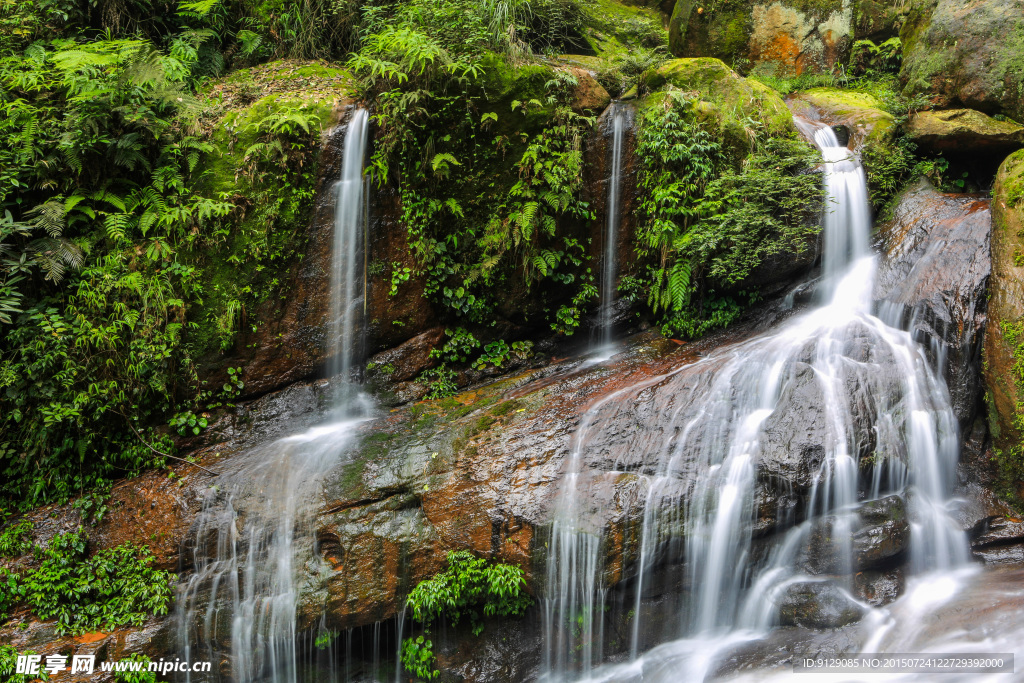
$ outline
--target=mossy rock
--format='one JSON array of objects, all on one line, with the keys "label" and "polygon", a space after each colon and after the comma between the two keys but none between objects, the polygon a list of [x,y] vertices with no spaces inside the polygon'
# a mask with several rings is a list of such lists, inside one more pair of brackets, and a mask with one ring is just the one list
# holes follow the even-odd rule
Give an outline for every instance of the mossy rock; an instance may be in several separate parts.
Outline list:
[{"label": "mossy rock", "polygon": [[992,200],[992,269],[984,350],[984,370],[989,406],[991,430],[995,447],[1002,453],[1004,474],[1010,479],[1016,479],[1016,497],[1024,499],[1024,483],[1019,478],[1024,472],[1024,380],[1024,150],[1019,150],[1004,160],[996,176]]},{"label": "mossy rock", "polygon": [[904,55],[900,76],[906,95],[925,95],[938,107],[965,107],[991,114],[999,113],[1024,122],[1024,2],[1020,0],[980,0],[967,6],[955,0],[913,0],[908,17],[901,31]]},{"label": "mossy rock", "polygon": [[[577,67],[557,67],[545,64],[512,65],[498,55],[490,55],[484,59],[484,74],[476,84],[498,117],[497,130],[504,134],[539,132],[550,121],[555,107],[548,102],[549,91],[546,85],[555,78],[558,70],[570,73],[578,82],[573,98],[573,108],[578,111],[589,111],[598,115],[612,100],[609,95],[588,70]],[[522,103],[535,102],[541,106],[530,106],[524,109],[512,105],[518,102]]]},{"label": "mossy rock", "polygon": [[771,4],[750,2],[746,0],[677,0],[669,24],[670,51],[680,57],[716,57],[743,68],[760,65],[772,65],[779,75],[798,75],[802,73],[828,73],[837,65],[846,63],[854,35],[854,14],[853,3],[836,0],[777,0]]},{"label": "mossy rock", "polygon": [[864,144],[889,143],[895,134],[895,121],[893,116],[881,108],[881,103],[873,96],[865,92],[827,88],[816,88],[795,96],[791,103],[798,114],[802,105],[808,105],[817,111],[825,121],[831,125],[841,125],[848,128],[855,148]]},{"label": "mossy rock", "polygon": [[[650,90],[660,90],[670,87],[698,94],[700,101],[695,109],[701,118],[715,118],[721,131],[727,151],[736,160],[744,158],[749,150],[749,121],[756,121],[769,136],[788,135],[795,130],[790,112],[779,95],[769,87],[759,82],[743,78],[718,59],[708,58],[675,59],[655,70],[644,75],[644,83]],[[660,104],[668,94],[664,92],[656,92],[644,99],[642,106],[646,107]]]},{"label": "mossy rock", "polygon": [[611,0],[591,0],[588,4],[588,18],[586,24],[587,39],[597,58],[610,60],[627,55],[636,48],[654,48],[668,44],[668,33],[665,28],[665,16],[655,8],[622,3]]},{"label": "mossy rock", "polygon": [[[193,254],[202,265],[203,299],[189,317],[199,324],[188,336],[194,356],[208,358],[231,347],[230,319],[239,302],[249,310],[278,292],[277,278],[286,268],[286,261],[301,250],[316,188],[316,163],[326,131],[333,127],[355,96],[354,80],[349,72],[317,62],[279,61],[240,71],[208,84],[199,95],[214,122],[207,139],[214,149],[200,158],[197,166],[198,188],[206,197],[227,197],[242,207],[216,225],[223,237]],[[258,125],[271,115],[287,112],[299,113],[308,129],[308,162],[301,172],[265,176],[259,187],[253,187],[246,175],[245,153],[259,138]],[[239,263],[248,265],[247,276],[239,279]]]},{"label": "mossy rock", "polygon": [[942,152],[976,153],[981,152],[1000,152],[1004,153],[1024,147],[1024,126],[1008,121],[1000,121],[970,108],[951,110],[918,112],[909,119],[908,133],[919,149],[937,153]]}]

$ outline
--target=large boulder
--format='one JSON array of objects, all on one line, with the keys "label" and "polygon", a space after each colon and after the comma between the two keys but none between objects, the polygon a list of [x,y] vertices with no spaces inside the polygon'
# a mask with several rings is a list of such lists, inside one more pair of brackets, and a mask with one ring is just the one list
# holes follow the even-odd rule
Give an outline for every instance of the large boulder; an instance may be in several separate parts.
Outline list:
[{"label": "large boulder", "polygon": [[[848,0],[777,0],[771,3],[741,2],[705,3],[700,0],[677,0],[669,24],[670,51],[679,57],[715,57],[732,64],[748,64],[759,70],[769,70],[781,75],[830,72],[836,64],[844,63],[854,39],[854,5]],[[866,23],[874,33],[875,24],[885,20],[877,18]]]},{"label": "large boulder", "polygon": [[[646,88],[654,91],[669,86],[697,94],[700,100],[695,108],[700,117],[715,120],[721,130],[727,152],[735,159],[741,159],[749,152],[750,144],[746,120],[751,119],[760,123],[765,133],[772,135],[787,135],[794,130],[791,113],[779,95],[772,89],[755,80],[743,78],[719,59],[709,58],[675,59],[644,75]],[[642,107],[656,106],[668,96],[661,92],[656,92],[643,100]]]},{"label": "large boulder", "polygon": [[[986,328],[985,343],[985,377],[990,405],[990,419],[994,444],[1011,463],[1018,463],[1022,453],[1022,412],[1020,407],[1024,397],[1021,361],[1024,356],[1024,238],[1024,151],[1017,151],[1004,161],[997,174],[992,198],[992,275],[989,304],[989,323]],[[1024,484],[1017,480],[1018,495],[1024,493]]]},{"label": "large boulder", "polygon": [[909,119],[908,135],[921,151],[968,154],[987,153],[1006,153],[1024,147],[1024,126],[1008,121],[999,121],[973,109],[956,109],[950,110],[918,112]]},{"label": "large boulder", "polygon": [[900,77],[905,86],[905,94],[925,94],[939,107],[968,107],[992,114],[1002,113],[1017,120],[1024,120],[1024,0],[913,0],[908,18],[901,31],[904,48],[904,58]]}]

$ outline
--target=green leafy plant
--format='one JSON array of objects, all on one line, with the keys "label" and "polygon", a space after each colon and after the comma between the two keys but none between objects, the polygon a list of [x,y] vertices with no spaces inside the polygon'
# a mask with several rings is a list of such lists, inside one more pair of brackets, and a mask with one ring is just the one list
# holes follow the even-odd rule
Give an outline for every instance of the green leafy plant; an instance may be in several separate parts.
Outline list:
[{"label": "green leafy plant", "polygon": [[637,296],[642,285],[650,311],[661,316],[664,333],[692,337],[729,323],[743,310],[737,298],[742,282],[770,257],[784,252],[803,253],[819,230],[815,215],[824,195],[818,177],[805,171],[821,159],[808,144],[793,138],[764,137],[754,128],[755,148],[738,168],[727,162],[717,130],[700,120],[694,112],[695,101],[677,90],[643,112],[640,122],[637,151],[640,158],[641,222],[637,230],[637,254],[647,263],[644,281],[625,281]]},{"label": "green leafy plant", "polygon": [[479,348],[480,343],[472,333],[461,327],[444,330],[447,338],[442,347],[433,349],[430,354],[430,358],[439,358],[446,362],[466,362],[475,349]]},{"label": "green leafy plant", "polygon": [[[407,597],[406,603],[415,619],[426,627],[443,616],[456,625],[464,617],[469,617],[474,635],[479,635],[483,629],[483,618],[521,616],[533,601],[525,589],[524,572],[520,567],[479,558],[467,551],[450,551],[447,557],[447,568],[433,577],[420,582]],[[403,666],[418,677],[428,680],[435,678],[439,673],[433,668],[435,658],[430,641],[423,634],[403,640],[401,657]]]},{"label": "green leafy plant", "polygon": [[456,380],[457,373],[443,364],[424,371],[418,376],[416,381],[428,387],[428,392],[424,397],[429,400],[443,399],[455,395],[458,391]]},{"label": "green leafy plant", "polygon": [[26,519],[19,522],[9,524],[0,535],[0,557],[9,558],[17,557],[28,551],[33,546],[32,537],[33,524]]},{"label": "green leafy plant", "polygon": [[171,573],[151,568],[153,557],[148,549],[126,544],[98,552],[89,557],[85,555],[87,539],[80,531],[55,535],[45,548],[37,548],[39,566],[19,576],[16,596],[41,620],[54,620],[57,634],[71,633],[75,634],[93,630],[107,630],[126,625],[140,626],[151,614],[166,614],[173,596]]},{"label": "green leafy plant", "polygon": [[107,503],[109,499],[109,493],[104,491],[92,491],[81,496],[72,504],[73,508],[78,511],[83,522],[88,523],[94,526],[101,523],[108,509]]},{"label": "green leafy plant", "polygon": [[114,672],[114,680],[118,683],[156,683],[157,679],[157,672],[149,670],[149,665],[153,662],[148,656],[138,653],[133,654],[121,658],[119,662],[140,662],[142,665],[139,671],[122,670]]}]

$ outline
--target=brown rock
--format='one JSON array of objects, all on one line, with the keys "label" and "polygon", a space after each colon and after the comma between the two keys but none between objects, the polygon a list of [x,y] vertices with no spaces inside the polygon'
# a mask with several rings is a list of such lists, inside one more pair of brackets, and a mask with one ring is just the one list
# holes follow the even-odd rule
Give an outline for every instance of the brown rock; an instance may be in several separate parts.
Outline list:
[{"label": "brown rock", "polygon": [[838,64],[845,64],[854,35],[853,25],[854,15],[853,3],[834,0],[815,2],[808,0],[778,0],[771,2],[702,3],[697,0],[677,0],[669,24],[670,51],[678,57],[715,57],[731,64],[746,62],[755,70],[769,71],[781,75],[830,72]]},{"label": "brown rock", "polygon": [[[327,132],[319,161],[315,203],[307,232],[303,259],[291,267],[282,277],[286,299],[267,301],[249,320],[258,323],[255,331],[243,326],[233,351],[202,366],[200,375],[215,387],[226,381],[227,367],[244,368],[245,397],[257,396],[317,374],[328,364],[333,346],[327,337],[330,329],[330,275],[334,214],[334,193],[330,190],[340,174],[347,120],[356,105],[350,104],[338,124]],[[415,267],[408,244],[397,193],[389,187],[370,193],[367,263],[369,267],[364,279],[366,351],[370,353],[398,345],[432,325],[434,318],[433,309],[427,300],[414,294],[423,288],[423,275],[400,284],[397,296],[390,296],[392,268]]]},{"label": "brown rock", "polygon": [[610,104],[611,98],[606,89],[597,81],[592,72],[579,67],[566,68],[578,81],[573,97],[572,108],[577,111],[589,110],[594,113],[600,113]]},{"label": "brown rock", "polygon": [[440,345],[445,335],[444,327],[436,327],[424,332],[396,347],[376,354],[369,359],[366,367],[368,375],[380,377],[387,382],[402,382],[413,379],[423,371],[436,365],[439,361],[431,356],[431,352]]},{"label": "brown rock", "polygon": [[967,107],[992,114],[1002,113],[1018,121],[1024,120],[1024,69],[1021,64],[1024,53],[1024,0],[913,0],[901,32],[904,54],[900,78],[905,85],[904,94],[925,94],[938,107]]}]

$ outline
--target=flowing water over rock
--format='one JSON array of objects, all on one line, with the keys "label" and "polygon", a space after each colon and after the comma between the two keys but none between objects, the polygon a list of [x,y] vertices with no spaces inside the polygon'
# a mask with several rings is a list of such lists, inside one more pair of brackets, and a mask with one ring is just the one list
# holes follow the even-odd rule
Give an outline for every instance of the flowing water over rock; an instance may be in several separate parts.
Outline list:
[{"label": "flowing water over rock", "polygon": [[225,463],[226,468],[206,492],[202,510],[188,532],[183,560],[193,572],[178,591],[178,637],[184,659],[206,659],[218,662],[228,655],[221,674],[238,683],[253,681],[295,682],[298,678],[299,654],[296,615],[304,592],[300,579],[315,563],[316,514],[321,504],[321,477],[341,460],[354,434],[354,427],[368,415],[368,401],[350,381],[351,370],[360,350],[356,332],[362,307],[364,201],[363,162],[367,146],[368,118],[366,110],[355,110],[346,129],[342,174],[335,186],[336,199],[332,288],[333,351],[331,369],[339,378],[326,423],[255,448]]},{"label": "flowing water over rock", "polygon": [[[827,126],[798,120],[798,125],[822,150],[829,203],[824,222],[823,282],[818,286],[819,306],[766,334],[600,399],[585,413],[573,441],[551,535],[544,613],[547,680],[702,680],[715,653],[765,634],[780,623],[835,628],[856,621],[868,612],[870,594],[898,594],[905,557],[913,571],[952,570],[967,562],[967,543],[949,508],[959,445],[958,423],[945,385],[911,335],[872,315],[876,260],[869,250],[870,220],[864,172]],[[606,589],[602,529],[594,523],[593,486],[605,477],[627,473],[640,475],[643,515],[635,574],[630,652],[635,661],[627,666],[594,671],[602,659]],[[646,623],[642,603],[649,582],[665,582],[665,567],[678,587],[662,614],[678,614],[675,623]],[[685,638],[637,658],[653,639]],[[632,421],[644,429],[624,429]]]}]

